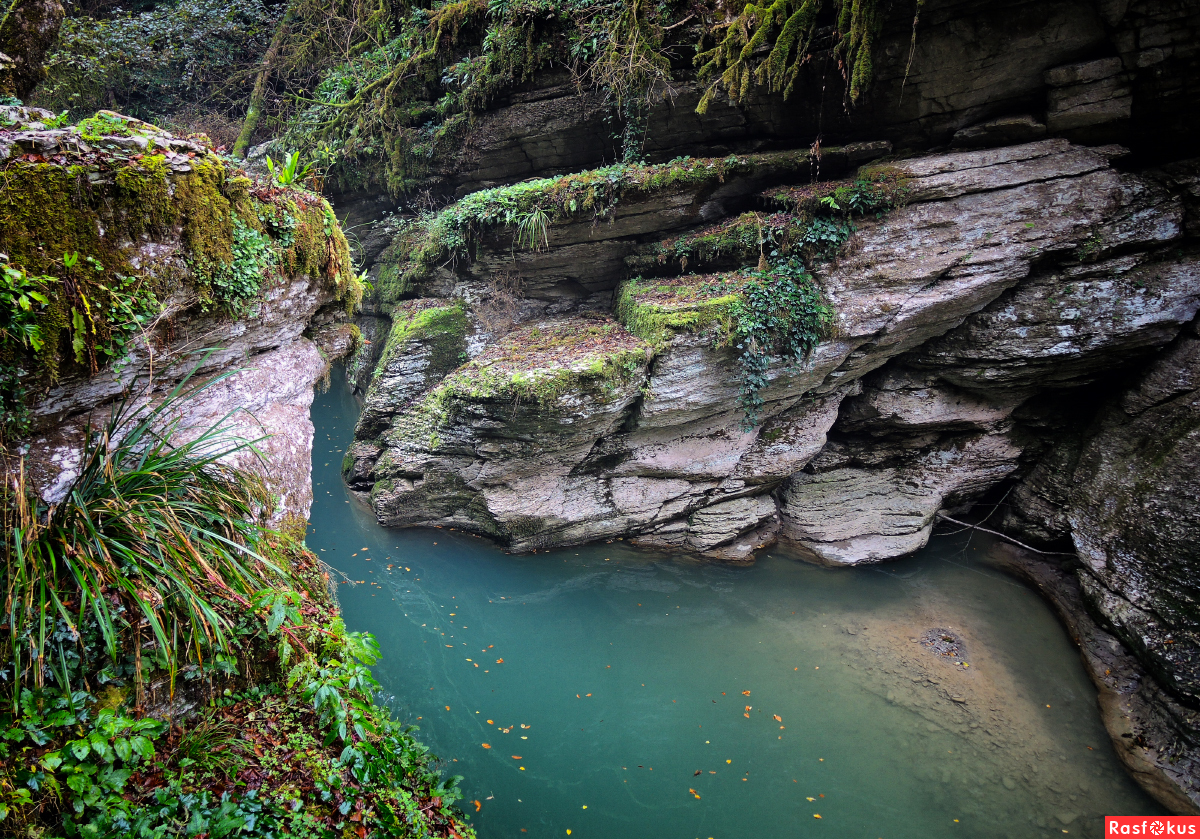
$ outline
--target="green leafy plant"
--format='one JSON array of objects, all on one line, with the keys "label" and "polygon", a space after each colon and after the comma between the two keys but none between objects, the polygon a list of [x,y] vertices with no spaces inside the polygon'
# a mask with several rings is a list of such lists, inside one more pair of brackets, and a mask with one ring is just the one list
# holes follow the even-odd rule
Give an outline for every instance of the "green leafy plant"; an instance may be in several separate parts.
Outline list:
[{"label": "green leafy plant", "polygon": [[233,220],[232,261],[215,272],[213,276],[213,285],[219,297],[227,303],[236,313],[242,309],[245,302],[254,298],[259,294],[265,273],[278,262],[278,255],[269,236],[250,226],[235,214]]},{"label": "green leafy plant", "polygon": [[515,241],[521,247],[535,251],[549,250],[549,216],[539,207],[533,207],[527,212],[519,216],[517,220]]},{"label": "green leafy plant", "polygon": [[8,717],[0,745],[0,821],[5,821],[12,810],[31,804],[36,792],[62,798],[76,816],[98,811],[122,810],[128,807],[121,795],[134,768],[155,755],[153,739],[165,731],[165,724],[155,719],[134,719],[104,707],[96,711],[94,698],[84,691],[25,688],[19,691],[14,712]]},{"label": "green leafy plant", "polygon": [[54,278],[30,276],[21,268],[5,263],[0,267],[0,340],[6,345],[41,350],[45,344],[37,315],[50,302],[45,292],[48,285],[58,281]]},{"label": "green leafy plant", "polygon": [[284,186],[298,185],[306,180],[313,171],[313,163],[306,163],[303,167],[299,166],[300,153],[296,151],[285,157],[282,163],[278,167],[269,155],[266,159],[266,166],[273,180],[278,184]]},{"label": "green leafy plant", "polygon": [[48,276],[32,276],[22,269],[5,262],[0,264],[0,438],[23,434],[29,429],[29,410],[26,403],[27,389],[19,360],[29,352],[41,352],[45,347],[45,336],[42,326],[42,315],[50,300],[48,295],[49,287],[59,280]]},{"label": "green leafy plant", "polygon": [[760,394],[769,382],[768,373],[772,356],[779,356],[789,363],[804,361],[821,340],[829,335],[832,325],[832,310],[822,299],[812,277],[797,260],[789,260],[762,272],[752,272],[752,279],[741,288],[740,297],[733,310],[733,330],[728,339],[738,351],[741,385],[739,401],[744,411],[743,425],[748,431],[758,424],[764,402]]}]

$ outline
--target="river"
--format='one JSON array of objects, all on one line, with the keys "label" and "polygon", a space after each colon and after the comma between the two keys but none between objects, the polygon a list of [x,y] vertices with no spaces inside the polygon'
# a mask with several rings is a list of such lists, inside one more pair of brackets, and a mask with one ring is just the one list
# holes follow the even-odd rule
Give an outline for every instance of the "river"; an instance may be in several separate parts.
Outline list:
[{"label": "river", "polygon": [[731,839],[821,836],[854,839],[1101,836],[1102,815],[1163,813],[1122,771],[1099,719],[1095,691],[1068,636],[1038,594],[988,564],[989,543],[970,534],[944,535],[910,558],[874,567],[821,569],[772,550],[745,568],[638,549],[619,541],[526,556],[509,556],[485,539],[446,529],[386,530],[346,490],[338,472],[359,408],[336,369],[332,388],[314,401],[314,501],[307,545],[346,577],[337,588],[347,626],[375,634],[384,654],[375,671],[396,717],[420,726],[419,736],[463,782],[464,808],[482,839],[564,837],[583,839]]}]

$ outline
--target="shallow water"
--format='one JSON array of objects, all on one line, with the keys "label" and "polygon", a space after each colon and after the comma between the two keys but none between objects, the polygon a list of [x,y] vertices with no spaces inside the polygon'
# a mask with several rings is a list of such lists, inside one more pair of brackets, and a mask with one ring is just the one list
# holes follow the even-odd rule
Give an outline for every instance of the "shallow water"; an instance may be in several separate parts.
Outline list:
[{"label": "shallow water", "polygon": [[446,529],[386,531],[346,491],[338,471],[358,410],[346,387],[337,385],[314,403],[314,505],[307,544],[349,580],[338,587],[347,626],[376,634],[385,655],[375,670],[398,718],[420,725],[420,736],[463,780],[466,809],[481,838],[518,837],[737,839],[744,837],[1001,837],[1100,836],[1103,814],[1159,814],[1163,811],[1123,773],[1100,722],[1093,689],[1065,632],[1036,593],[987,565],[987,543],[961,535],[938,538],[914,557],[881,566],[830,571],[772,553],[749,567],[731,567],[632,548],[620,542],[521,557],[506,555],[486,540]]}]

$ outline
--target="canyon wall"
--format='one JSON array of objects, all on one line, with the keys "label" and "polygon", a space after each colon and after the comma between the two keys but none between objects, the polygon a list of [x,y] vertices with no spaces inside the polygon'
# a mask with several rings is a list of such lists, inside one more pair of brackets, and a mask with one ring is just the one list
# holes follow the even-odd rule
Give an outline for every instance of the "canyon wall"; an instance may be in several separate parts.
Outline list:
[{"label": "canyon wall", "polygon": [[[1045,554],[1078,556],[1049,576],[1093,627],[1078,633],[1103,696],[1115,696],[1105,720],[1134,776],[1176,812],[1195,812],[1200,801],[1197,636],[1196,387],[1200,277],[1200,161],[1194,158],[1200,11],[1186,3],[926,3],[912,44],[912,9],[888,6],[871,91],[857,106],[844,101],[839,72],[818,52],[789,99],[753,92],[738,103],[719,97],[703,117],[694,112],[703,90],[685,71],[650,103],[640,163],[615,165],[616,137],[605,101],[550,71],[513,90],[476,118],[458,153],[428,183],[451,203],[417,220],[392,215],[370,226],[359,244],[375,286],[359,322],[367,340],[348,369],[365,407],[343,472],[385,526],[449,525],[488,535],[517,552],[615,538],[737,562],[778,541],[814,561],[835,565],[885,561],[923,547],[942,516],[971,516]],[[814,346],[790,359],[779,351],[751,387],[747,374],[749,332],[738,331],[760,289],[784,281],[801,262],[829,318]],[[345,195],[340,205],[354,220],[369,221],[395,205],[385,196]],[[1127,656],[1120,685],[1096,650]]]}]

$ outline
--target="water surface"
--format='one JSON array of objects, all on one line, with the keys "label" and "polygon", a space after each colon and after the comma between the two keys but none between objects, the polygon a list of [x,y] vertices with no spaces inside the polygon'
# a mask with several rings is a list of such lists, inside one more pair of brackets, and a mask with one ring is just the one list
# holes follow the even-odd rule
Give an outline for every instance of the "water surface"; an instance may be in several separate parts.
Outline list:
[{"label": "water surface", "polygon": [[829,570],[773,553],[749,567],[733,567],[633,548],[620,541],[523,557],[507,555],[484,539],[445,529],[386,530],[346,492],[338,471],[359,409],[337,374],[333,389],[315,402],[314,493],[308,545],[346,578],[338,593],[348,628],[374,632],[384,653],[375,670],[398,718],[418,724],[422,740],[463,780],[466,809],[481,838],[570,836],[580,839],[741,839],[745,837],[1023,837],[1100,836],[1102,815],[1163,812],[1123,773],[1099,720],[1095,692],[1064,630],[1035,592],[987,565],[987,544],[964,534],[938,538],[912,558],[876,567]]}]

